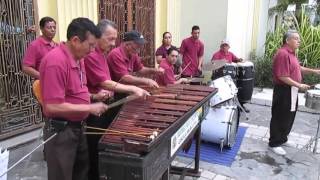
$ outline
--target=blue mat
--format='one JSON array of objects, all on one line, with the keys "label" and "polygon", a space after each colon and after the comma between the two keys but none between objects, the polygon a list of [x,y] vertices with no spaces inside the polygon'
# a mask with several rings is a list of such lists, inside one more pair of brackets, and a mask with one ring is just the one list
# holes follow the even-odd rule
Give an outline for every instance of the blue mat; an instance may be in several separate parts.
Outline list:
[{"label": "blue mat", "polygon": [[[236,138],[236,141],[234,145],[231,149],[226,147],[224,147],[222,153],[220,150],[220,145],[212,143],[208,143],[204,142],[201,143],[200,152],[200,160],[205,161],[211,163],[218,164],[230,167],[232,164],[239,149],[247,128],[239,126]],[[177,155],[192,158],[194,158],[195,148],[195,141],[193,141],[192,145],[188,153],[181,152]]]}]

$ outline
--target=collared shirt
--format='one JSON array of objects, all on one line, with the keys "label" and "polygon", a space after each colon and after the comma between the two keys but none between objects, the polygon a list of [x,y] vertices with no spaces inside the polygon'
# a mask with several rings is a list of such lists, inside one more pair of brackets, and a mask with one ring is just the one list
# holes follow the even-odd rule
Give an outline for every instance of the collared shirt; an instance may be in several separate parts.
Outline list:
[{"label": "collared shirt", "polygon": [[159,47],[156,51],[155,55],[158,56],[162,56],[162,58],[166,58],[167,54],[167,50],[172,47],[172,48],[176,48],[176,47],[172,45],[167,49],[166,46],[163,45]]},{"label": "collared shirt", "polygon": [[64,103],[79,104],[90,104],[90,99],[88,90],[84,63],[83,60],[76,60],[71,53],[65,43],[61,43],[58,47],[49,52],[42,60],[40,67],[40,81],[41,91],[43,98],[44,109],[44,113],[47,117],[58,118],[64,118],[71,121],[78,121],[85,120],[90,113],[85,112],[81,113],[70,112],[65,114],[49,114],[46,110],[46,104],[60,104]]},{"label": "collared shirt", "polygon": [[174,68],[172,64],[166,59],[163,59],[160,64],[159,67],[160,67],[164,69],[164,73],[162,74],[158,74],[156,78],[157,83],[161,86],[165,86],[169,84],[174,84],[175,80],[173,68]]},{"label": "collared shirt", "polygon": [[286,84],[280,80],[279,77],[289,77],[293,80],[300,83],[302,80],[301,68],[299,62],[299,61],[295,55],[295,52],[286,45],[285,45],[279,49],[278,50],[273,59],[272,71],[273,73],[273,82],[276,84]]},{"label": "collared shirt", "polygon": [[31,67],[39,71],[40,64],[43,57],[50,51],[58,45],[58,44],[53,41],[50,42],[45,39],[43,39],[45,38],[41,36],[31,42],[26,51],[23,60],[23,65],[28,66],[26,67]]},{"label": "collared shirt", "polygon": [[237,61],[239,58],[235,56],[232,52],[228,51],[227,53],[220,49],[220,50],[213,54],[211,61],[212,60],[220,60],[225,59],[229,62],[226,63],[238,62]]},{"label": "collared shirt", "polygon": [[123,76],[131,74],[134,72],[140,71],[143,67],[143,65],[140,58],[137,54],[132,55],[129,57],[126,55],[123,44],[121,44],[120,47],[114,49],[108,54],[107,58],[107,62],[109,66],[112,80],[118,82]]},{"label": "collared shirt", "polygon": [[199,62],[199,58],[203,56],[204,52],[204,44],[199,40],[195,40],[191,37],[190,37],[183,40],[180,48],[180,52],[183,56],[183,60],[182,67],[183,70],[191,61],[191,64],[187,67],[183,73],[183,75],[190,76],[192,76],[197,75],[198,71]]},{"label": "collared shirt", "polygon": [[98,47],[96,47],[95,51],[92,52],[84,58],[84,62],[85,66],[87,79],[88,83],[87,85],[90,93],[97,93],[102,90],[100,83],[101,83],[107,80],[111,80],[109,68],[106,59],[106,54]]}]

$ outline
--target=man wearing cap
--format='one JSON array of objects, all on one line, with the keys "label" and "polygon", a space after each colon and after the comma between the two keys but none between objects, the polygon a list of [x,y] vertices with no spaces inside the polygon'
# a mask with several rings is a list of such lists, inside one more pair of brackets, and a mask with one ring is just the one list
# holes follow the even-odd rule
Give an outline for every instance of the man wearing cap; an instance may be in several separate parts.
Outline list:
[{"label": "man wearing cap", "polygon": [[175,47],[171,47],[167,50],[167,54],[166,58],[161,61],[159,67],[163,68],[164,69],[164,73],[162,74],[158,74],[156,80],[160,86],[165,86],[169,84],[175,84],[188,83],[189,81],[185,78],[181,78],[178,80],[175,79],[174,72],[174,65],[178,59],[179,53],[178,49]]},{"label": "man wearing cap", "polygon": [[244,60],[241,58],[239,58],[233,54],[233,53],[229,51],[230,47],[229,41],[225,39],[226,40],[221,41],[220,50],[214,53],[211,60],[213,61],[216,60],[226,60],[228,64],[229,63],[236,62],[240,62]]},{"label": "man wearing cap", "polygon": [[153,68],[144,67],[138,54],[143,46],[145,42],[144,37],[137,31],[133,30],[125,33],[123,41],[119,47],[114,49],[108,54],[107,58],[107,62],[109,66],[110,70],[111,77],[113,81],[120,82],[127,84],[136,85],[145,85],[158,88],[158,84],[153,80],[148,78],[134,76],[133,73],[137,73],[141,75],[151,75],[165,72],[160,67],[159,69]]},{"label": "man wearing cap", "polygon": [[202,67],[204,51],[204,44],[199,40],[200,30],[199,26],[193,26],[192,28],[191,37],[184,39],[181,44],[180,48],[180,52],[182,56],[182,67],[183,71],[182,73],[182,77],[199,76],[202,74]]},{"label": "man wearing cap", "polygon": [[[115,44],[117,37],[117,31],[116,26],[111,20],[104,19],[99,22],[97,26],[102,34],[101,38],[97,40],[97,45],[94,51],[89,54],[84,60],[88,84],[88,88],[90,93],[92,94],[91,99],[93,102],[102,101],[109,103],[112,101],[113,92],[121,92],[130,94],[134,94],[138,96],[143,96],[148,95],[148,92],[142,89],[135,86],[129,85],[125,85],[111,80],[109,69],[108,65],[106,61],[106,56],[108,52]],[[97,148],[99,139],[103,135],[99,134],[88,134],[87,137],[89,153],[90,165],[88,179],[93,180],[99,180],[98,152]],[[114,118],[117,113],[114,108],[109,110],[105,113],[99,117],[98,116],[90,115],[87,121],[87,125],[103,129],[107,128]],[[87,129],[87,132],[95,133],[98,131]]]},{"label": "man wearing cap", "polygon": [[86,18],[75,18],[69,25],[67,29],[67,42],[61,44],[56,48],[50,51],[42,60],[40,67],[40,84],[43,102],[44,115],[49,119],[50,128],[45,129],[50,136],[56,134],[52,139],[45,144],[45,153],[48,170],[48,180],[86,180],[88,175],[89,164],[87,143],[83,125],[89,114],[99,116],[108,109],[104,103],[94,103],[90,104],[90,97],[87,86],[86,74],[83,61],[83,57],[90,53],[94,48],[96,43],[96,39],[102,35],[93,22]]},{"label": "man wearing cap", "polygon": [[56,44],[53,40],[56,32],[56,23],[54,19],[50,17],[43,17],[40,21],[39,23],[41,32],[42,32],[42,36],[38,37],[36,40],[32,41],[28,47],[23,59],[22,67],[22,71],[27,74],[36,79],[39,79],[39,69],[42,58],[51,50],[57,46],[57,42]]}]

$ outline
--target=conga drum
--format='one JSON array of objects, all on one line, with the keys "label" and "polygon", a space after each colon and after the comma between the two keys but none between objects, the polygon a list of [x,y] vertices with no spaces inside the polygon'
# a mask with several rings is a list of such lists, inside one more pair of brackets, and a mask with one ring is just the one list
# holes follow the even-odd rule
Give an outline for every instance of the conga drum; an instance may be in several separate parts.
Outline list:
[{"label": "conga drum", "polygon": [[251,99],[253,91],[254,85],[254,64],[251,62],[248,61],[246,62],[237,63],[237,81],[238,93],[237,95],[240,102],[249,102]]}]

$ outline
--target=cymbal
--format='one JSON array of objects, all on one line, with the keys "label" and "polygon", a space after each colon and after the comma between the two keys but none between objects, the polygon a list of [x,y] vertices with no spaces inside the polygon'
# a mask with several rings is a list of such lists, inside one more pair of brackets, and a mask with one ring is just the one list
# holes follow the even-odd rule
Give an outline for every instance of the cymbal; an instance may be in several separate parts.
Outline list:
[{"label": "cymbal", "polygon": [[209,62],[203,65],[202,70],[206,71],[210,71],[219,69],[225,65],[227,61],[225,60],[216,60]]}]

